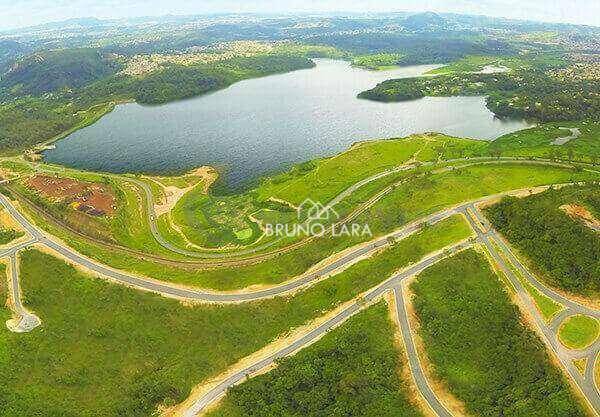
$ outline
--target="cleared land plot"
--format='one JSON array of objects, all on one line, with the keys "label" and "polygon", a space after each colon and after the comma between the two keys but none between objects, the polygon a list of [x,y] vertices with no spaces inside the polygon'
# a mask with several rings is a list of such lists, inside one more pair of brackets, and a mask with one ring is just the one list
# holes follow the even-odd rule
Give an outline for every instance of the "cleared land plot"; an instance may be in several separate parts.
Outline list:
[{"label": "cleared land plot", "polygon": [[90,183],[86,183],[69,178],[62,178],[46,175],[38,174],[27,180],[26,184],[28,187],[54,202],[70,204],[73,209],[85,212],[91,215],[100,216],[106,215],[113,216],[117,208],[117,203],[115,195],[106,185]]},{"label": "cleared land plot", "polygon": [[420,333],[437,376],[448,384],[450,391],[465,404],[468,412],[473,415],[502,416],[585,416],[584,412],[559,370],[552,364],[542,343],[535,334],[522,324],[518,310],[483,256],[471,250],[441,262],[422,273],[411,287],[415,294],[414,306],[421,325]]}]

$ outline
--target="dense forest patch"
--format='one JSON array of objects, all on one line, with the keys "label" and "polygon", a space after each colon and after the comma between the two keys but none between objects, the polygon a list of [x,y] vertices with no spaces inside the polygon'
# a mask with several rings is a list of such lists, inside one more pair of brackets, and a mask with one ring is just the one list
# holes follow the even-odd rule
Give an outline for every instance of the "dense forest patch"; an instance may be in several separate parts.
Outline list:
[{"label": "dense forest patch", "polygon": [[304,416],[309,417],[336,416],[390,417],[397,416],[410,417],[423,415],[412,403],[405,383],[398,374],[404,366],[394,345],[394,328],[385,303],[381,302],[353,318],[342,327],[333,331],[314,345],[303,350],[294,356],[281,361],[276,369],[266,374],[253,378],[230,390],[223,403],[218,409],[208,414],[209,417],[271,417]]},{"label": "dense forest patch", "polygon": [[436,374],[447,383],[451,392],[466,405],[467,410],[471,415],[502,416],[572,417],[585,415],[564,377],[552,364],[541,340],[521,323],[518,309],[511,301],[499,279],[491,270],[484,257],[473,251],[468,251],[441,262],[422,273],[412,287],[415,294],[414,305],[421,324],[420,333],[424,341],[427,353],[434,365]]},{"label": "dense forest patch", "polygon": [[388,80],[371,89],[358,94],[360,98],[384,102],[408,101],[428,96],[444,97],[449,96],[487,96],[487,107],[500,117],[519,117],[544,121],[570,121],[588,119],[598,120],[600,112],[600,99],[597,93],[600,89],[600,81],[599,77],[579,78],[562,75],[562,72],[550,71],[548,59],[538,59],[536,65],[531,68],[523,68],[509,72],[492,74],[472,72],[461,72],[435,76]]},{"label": "dense forest patch", "polygon": [[571,218],[559,208],[564,204],[579,203],[592,208],[597,207],[600,200],[600,191],[596,185],[582,187],[566,187],[559,190],[550,190],[542,194],[522,199],[514,198],[507,198],[486,210],[488,217],[494,226],[513,244],[524,254],[530,258],[541,272],[542,277],[551,284],[571,292],[588,296],[597,295],[600,290],[600,234],[582,223]]}]

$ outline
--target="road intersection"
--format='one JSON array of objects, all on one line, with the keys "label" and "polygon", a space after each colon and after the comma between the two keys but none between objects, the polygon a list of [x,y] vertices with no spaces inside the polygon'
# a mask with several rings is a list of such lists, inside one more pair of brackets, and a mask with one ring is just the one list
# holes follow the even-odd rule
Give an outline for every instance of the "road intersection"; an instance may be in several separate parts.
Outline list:
[{"label": "road intersection", "polygon": [[[561,345],[556,333],[559,322],[573,315],[584,314],[600,319],[600,312],[563,296],[544,286],[519,261],[505,242],[483,217],[477,206],[503,196],[521,194],[524,190],[515,190],[462,204],[433,214],[410,224],[390,235],[376,239],[351,251],[346,255],[314,271],[280,285],[253,292],[221,293],[188,288],[126,273],[101,264],[88,258],[55,239],[29,221],[6,196],[0,194],[0,203],[32,238],[0,251],[0,257],[9,258],[11,297],[17,319],[11,331],[31,331],[41,323],[37,316],[25,309],[21,301],[21,293],[18,276],[18,252],[34,245],[42,245],[74,264],[81,266],[112,282],[174,298],[200,302],[233,303],[247,302],[289,294],[334,274],[341,269],[390,245],[390,236],[396,240],[403,239],[417,232],[426,224],[434,224],[455,214],[465,214],[476,234],[476,238],[456,244],[439,253],[431,254],[412,266],[399,272],[368,292],[336,315],[276,352],[229,376],[193,402],[183,415],[192,417],[225,394],[228,388],[273,365],[278,359],[288,356],[313,343],[325,334],[389,292],[394,292],[397,302],[397,312],[414,379],[419,390],[437,416],[447,417],[451,415],[431,388],[422,369],[405,311],[403,294],[399,287],[401,282],[417,275],[435,263],[477,243],[483,244],[517,290],[518,298],[534,319],[544,341],[552,352],[556,355],[564,369],[596,414],[600,415],[600,396],[594,380],[594,371],[600,350],[600,341],[596,342],[586,350],[573,352]],[[545,295],[565,307],[550,324],[545,322],[519,279],[511,270],[492,242],[496,244],[509,262],[513,264],[528,282]],[[587,358],[587,366],[583,375],[575,367],[572,360]],[[538,187],[536,193],[548,187]]]}]

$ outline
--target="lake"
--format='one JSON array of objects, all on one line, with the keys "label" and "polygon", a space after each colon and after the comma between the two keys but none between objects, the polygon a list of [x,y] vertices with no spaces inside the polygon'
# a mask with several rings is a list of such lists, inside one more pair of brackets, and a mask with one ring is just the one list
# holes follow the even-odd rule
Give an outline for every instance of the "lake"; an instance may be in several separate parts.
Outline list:
[{"label": "lake", "polygon": [[243,81],[209,95],[159,106],[142,106],[134,103],[121,105],[97,122],[56,143],[56,148],[45,152],[45,161],[82,169],[120,173],[135,172],[172,173],[207,165],[222,167],[224,184],[234,189],[260,176],[288,167],[292,164],[341,152],[357,141],[380,138],[403,137],[414,133],[437,132],[463,137],[491,140],[508,133],[531,126],[523,120],[498,120],[485,106],[484,97],[426,98],[408,102],[386,104],[356,99],[357,94],[387,79],[417,76],[437,66],[413,66],[378,72],[353,68],[347,61],[317,60],[316,68]]}]

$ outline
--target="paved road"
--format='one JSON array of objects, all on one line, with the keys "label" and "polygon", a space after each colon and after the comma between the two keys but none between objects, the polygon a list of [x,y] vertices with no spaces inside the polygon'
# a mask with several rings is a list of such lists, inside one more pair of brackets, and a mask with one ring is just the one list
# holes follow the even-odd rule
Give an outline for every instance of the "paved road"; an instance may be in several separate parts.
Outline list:
[{"label": "paved road", "polygon": [[[143,181],[126,177],[123,177],[123,179],[133,183],[144,191],[147,215],[150,230],[156,241],[164,248],[172,252],[191,257],[206,258],[223,258],[235,256],[243,256],[260,252],[280,242],[282,239],[280,238],[258,246],[233,252],[234,253],[217,252],[207,248],[200,251],[191,251],[177,246],[168,241],[161,233],[156,221],[157,217],[154,205],[154,196],[151,187]],[[363,186],[377,180],[396,173],[412,169],[417,165],[409,164],[392,168],[364,179],[354,184],[333,198],[324,208],[324,210],[331,208]]]},{"label": "paved road", "polygon": [[[120,177],[121,180],[129,181],[142,189],[145,195],[145,202],[149,227],[154,238],[162,247],[174,253],[194,258],[200,258],[217,259],[237,257],[254,254],[261,252],[278,243],[282,240],[277,239],[258,246],[233,252],[215,252],[208,249],[197,251],[192,251],[177,246],[170,242],[162,235],[156,222],[157,218],[154,206],[154,199],[152,188],[143,181],[127,177]],[[324,210],[332,208],[344,199],[351,195],[362,187],[377,180],[396,173],[422,167],[433,166],[440,163],[430,161],[418,164],[408,163],[394,167],[373,175],[357,182],[340,193],[324,206]],[[536,160],[514,157],[502,157],[498,158],[486,157],[476,157],[472,158],[461,158],[445,160],[444,163],[449,164],[460,162],[468,163],[462,167],[484,164],[511,163],[515,162],[566,167],[573,167],[571,163],[558,162],[542,159]],[[395,186],[389,186],[379,192],[363,209],[364,210],[374,204],[390,192],[394,190]],[[451,165],[433,172],[439,173],[455,169]],[[296,247],[297,243],[288,246]]]},{"label": "paved road", "polygon": [[396,301],[396,305],[397,315],[405,348],[408,356],[410,369],[418,389],[435,414],[440,417],[452,417],[452,415],[444,406],[438,398],[429,383],[422,367],[421,363],[413,337],[413,333],[410,324],[405,301],[402,285],[399,285],[394,288],[394,293]]},{"label": "paved road", "polygon": [[15,317],[7,322],[7,326],[12,332],[21,333],[30,332],[41,324],[41,320],[34,314],[29,311],[23,306],[21,298],[21,293],[18,269],[17,255],[16,251],[10,251],[4,256],[8,256],[10,261],[10,286],[11,290],[10,295],[12,302],[12,310]]},{"label": "paved road", "polygon": [[[593,378],[589,379],[589,375],[593,375],[593,368],[587,369],[583,377],[572,362],[575,357],[561,344],[554,329],[546,323],[524,286],[496,249],[492,242],[497,243],[507,258],[521,273],[525,272],[524,276],[528,281],[532,276],[506,246],[489,224],[475,206],[471,205],[468,210],[475,216],[466,216],[497,265],[510,281],[516,290],[519,299],[522,305],[533,319],[541,333],[548,347],[553,351],[572,380],[577,386],[596,415],[600,415],[600,395]],[[588,368],[596,363],[596,356],[588,361]],[[569,303],[572,301],[556,296],[556,298],[550,297],[556,301],[563,299]],[[596,354],[600,349],[597,344],[594,348]]]},{"label": "paved road", "polygon": [[234,374],[229,376],[199,398],[182,414],[186,417],[194,417],[219,398],[225,394],[228,388],[244,381],[247,377],[255,374],[273,365],[278,359],[288,356],[310,345],[332,329],[338,326],[376,300],[388,291],[394,288],[403,280],[418,274],[432,265],[444,258],[452,255],[471,246],[472,242],[465,242],[453,246],[444,252],[427,257],[420,262],[394,275],[370,291],[359,301],[355,302],[302,337],[292,342],[288,346]]},{"label": "paved road", "polygon": [[[55,240],[24,217],[14,206],[6,196],[0,194],[0,203],[8,212],[30,235],[38,243],[46,246],[73,263],[84,267],[111,281],[138,289],[153,292],[168,297],[192,301],[226,303],[236,303],[252,301],[284,295],[304,287],[331,274],[336,270],[354,262],[362,257],[373,253],[389,244],[388,237],[378,238],[350,252],[339,259],[324,266],[313,272],[304,275],[280,285],[257,291],[224,293],[194,289],[134,275],[114,269],[86,257],[80,254],[66,245]],[[461,210],[471,202],[460,206],[444,210],[412,223],[394,234],[395,239],[402,239],[417,231],[424,224],[433,224],[450,216]],[[486,197],[475,201],[480,202],[521,191],[517,190]]]},{"label": "paved road", "polygon": [[[56,241],[48,236],[41,230],[29,222],[12,204],[5,196],[0,195],[0,203],[33,237],[35,242],[46,246],[61,255],[72,263],[82,266],[110,280],[121,284],[139,289],[158,293],[164,296],[195,301],[226,303],[235,303],[253,301],[287,294],[304,287],[320,279],[325,277],[365,256],[369,255],[390,244],[386,237],[382,237],[356,249],[315,271],[304,275],[297,279],[266,289],[257,291],[240,293],[222,293],[198,290],[136,276],[103,265],[82,255],[65,245]],[[403,239],[418,231],[425,224],[434,224],[455,214],[455,209],[449,209],[434,214],[407,226],[394,234],[395,239]]]}]

